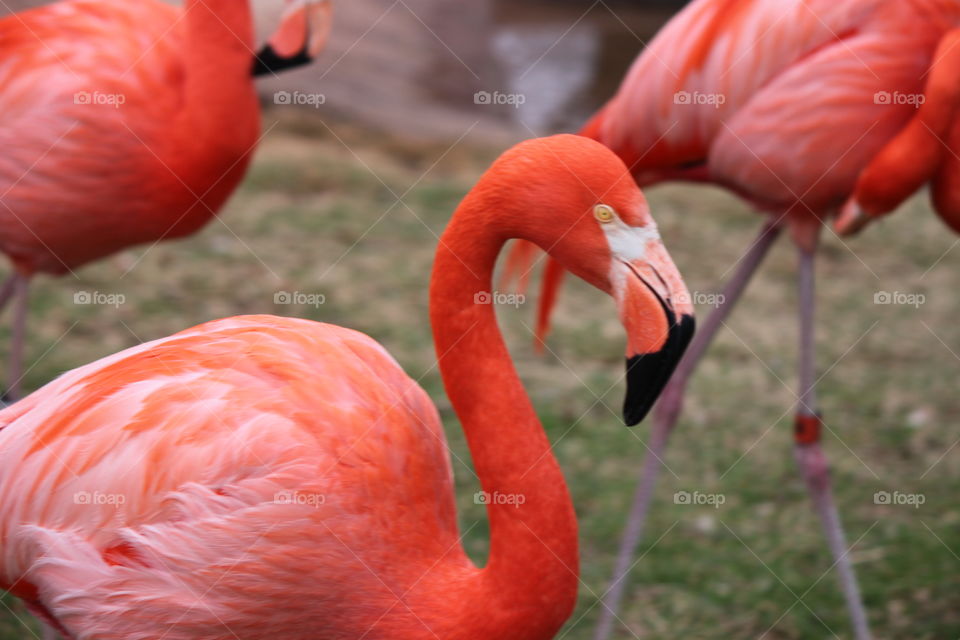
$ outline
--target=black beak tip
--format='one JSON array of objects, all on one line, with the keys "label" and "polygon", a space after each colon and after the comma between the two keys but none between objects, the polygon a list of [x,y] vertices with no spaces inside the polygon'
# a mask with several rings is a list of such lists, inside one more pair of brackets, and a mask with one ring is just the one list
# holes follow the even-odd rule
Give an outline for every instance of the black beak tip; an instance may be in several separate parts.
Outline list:
[{"label": "black beak tip", "polygon": [[663,348],[659,352],[633,356],[627,359],[627,393],[624,404],[624,420],[627,426],[635,426],[645,419],[668,382],[692,338],[695,331],[695,321],[692,315],[683,315],[677,323],[672,311],[667,310],[670,328],[667,340]]},{"label": "black beak tip", "polygon": [[641,406],[626,408],[625,406],[624,415],[624,421],[627,427],[633,427],[641,423],[646,417],[649,412],[652,408],[654,402],[649,402]]},{"label": "black beak tip", "polygon": [[253,61],[251,72],[252,76],[259,77],[280,72],[308,64],[312,61],[306,46],[302,50],[292,57],[282,57],[278,55],[271,45],[267,44],[257,53]]},{"label": "black beak tip", "polygon": [[666,365],[664,351],[651,354],[638,355],[628,358],[626,362],[627,372],[627,392],[624,404],[623,415],[625,424],[629,427],[636,426],[645,419],[655,403],[662,389],[660,382],[661,373]]}]

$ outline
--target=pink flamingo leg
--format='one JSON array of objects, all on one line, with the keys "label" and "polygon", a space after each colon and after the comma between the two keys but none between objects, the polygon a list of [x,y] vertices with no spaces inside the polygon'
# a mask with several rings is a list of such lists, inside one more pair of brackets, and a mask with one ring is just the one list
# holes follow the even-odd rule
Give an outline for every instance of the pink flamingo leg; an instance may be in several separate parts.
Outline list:
[{"label": "pink flamingo leg", "polygon": [[[29,281],[27,277],[16,273],[8,283],[12,282],[12,296],[15,301],[10,356],[10,361],[8,366],[9,378],[9,385],[6,395],[7,400],[14,402],[21,398],[21,385],[23,373],[23,357],[28,306],[28,291]],[[0,296],[5,292],[7,285],[5,284]],[[0,304],[6,302],[0,297]]]},{"label": "pink flamingo leg", "polygon": [[18,275],[15,273],[8,277],[0,288],[0,312],[2,312],[13,296],[16,282]]},{"label": "pink flamingo leg", "polygon": [[800,315],[800,393],[796,418],[795,455],[816,511],[821,520],[827,541],[839,573],[839,578],[851,619],[855,638],[859,640],[871,639],[866,613],[849,553],[838,511],[833,499],[828,464],[821,447],[821,420],[817,410],[815,389],[814,296],[814,253],[800,249],[799,289]]},{"label": "pink flamingo leg", "polygon": [[781,229],[776,221],[771,220],[765,223],[760,233],[742,259],[734,275],[722,291],[721,303],[698,330],[685,355],[664,391],[655,411],[651,437],[621,542],[610,587],[603,598],[603,605],[594,635],[594,640],[607,640],[611,635],[627,582],[626,578],[633,565],[634,552],[642,536],[646,517],[663,461],[666,445],[680,413],[687,382],[718,331],[722,326],[771,247],[779,236]]}]

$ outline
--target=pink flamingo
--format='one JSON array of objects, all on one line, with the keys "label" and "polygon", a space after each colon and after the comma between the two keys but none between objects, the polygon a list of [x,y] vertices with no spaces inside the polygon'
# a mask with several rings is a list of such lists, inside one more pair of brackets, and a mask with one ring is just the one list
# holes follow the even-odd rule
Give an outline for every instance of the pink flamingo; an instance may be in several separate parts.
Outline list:
[{"label": "pink flamingo", "polygon": [[458,208],[438,246],[430,291],[430,315],[443,381],[465,432],[486,500],[491,532],[490,560],[484,569],[475,568],[460,546],[450,468],[442,425],[428,396],[373,339],[352,330],[298,319],[254,315],[216,321],[125,351],[72,371],[0,413],[0,581],[67,638],[201,640],[215,639],[544,640],[553,637],[574,607],[578,582],[577,525],[564,479],[499,333],[492,305],[475,303],[476,293],[490,290],[495,261],[505,241],[518,236],[546,248],[569,270],[614,298],[628,335],[626,422],[642,420],[686,345],[693,327],[686,289],[658,235],[643,196],[621,161],[604,146],[579,136],[564,135],[522,143],[500,157]]},{"label": "pink flamingo", "polygon": [[[582,134],[606,144],[624,160],[642,187],[668,179],[710,182],[734,191],[769,216],[723,292],[724,304],[709,317],[666,390],[655,417],[652,438],[616,564],[615,575],[595,638],[607,639],[626,584],[624,579],[640,536],[667,441],[679,415],[687,380],[783,227],[788,227],[799,250],[800,328],[800,366],[796,429],[796,456],[838,567],[856,638],[869,638],[868,624],[831,491],[828,466],[821,447],[822,422],[814,391],[814,254],[823,223],[845,205],[836,228],[845,234],[892,210],[927,182],[933,182],[934,207],[946,223],[960,232],[960,124],[955,120],[960,99],[960,30],[960,0],[695,0],[672,20],[637,59],[617,93],[584,128]],[[550,259],[544,278],[538,327],[541,340],[545,335],[564,269]],[[529,246],[519,246],[511,256],[509,274],[522,274],[532,255]]]},{"label": "pink flamingo", "polygon": [[60,275],[127,247],[190,235],[211,220],[242,179],[259,135],[259,107],[252,76],[304,61],[317,54],[326,40],[329,5],[311,0],[289,0],[282,24],[258,59],[254,55],[249,0],[187,0],[181,9],[156,0],[67,0],[0,18],[0,148],[0,250],[10,258],[15,272],[0,289],[0,307],[16,299],[9,370],[10,396],[19,396],[29,281],[37,273]]}]

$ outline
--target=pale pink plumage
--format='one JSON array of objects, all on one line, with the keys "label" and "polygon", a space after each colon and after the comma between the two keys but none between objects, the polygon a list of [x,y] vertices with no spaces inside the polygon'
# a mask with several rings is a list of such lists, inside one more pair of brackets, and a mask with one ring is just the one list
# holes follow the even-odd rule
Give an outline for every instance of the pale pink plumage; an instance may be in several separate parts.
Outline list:
[{"label": "pale pink plumage", "polygon": [[450,469],[444,435],[432,402],[377,343],[356,331],[300,320],[255,315],[214,322],[119,353],[71,372],[1,414],[0,450],[0,533],[3,584],[29,601],[38,597],[67,629],[83,629],[83,638],[196,640],[200,638],[359,638],[377,621],[350,607],[352,603],[387,613],[403,593],[414,603],[420,589],[436,589],[476,571],[459,547]]},{"label": "pale pink plumage", "polygon": [[885,104],[875,99],[878,92],[921,94],[934,50],[945,32],[960,24],[960,4],[954,0],[784,0],[776,3],[751,0],[697,1],[668,24],[636,61],[620,88],[586,131],[622,156],[642,184],[677,178],[713,181],[733,189],[758,206],[806,227],[847,200],[861,171],[917,112],[912,104]]}]

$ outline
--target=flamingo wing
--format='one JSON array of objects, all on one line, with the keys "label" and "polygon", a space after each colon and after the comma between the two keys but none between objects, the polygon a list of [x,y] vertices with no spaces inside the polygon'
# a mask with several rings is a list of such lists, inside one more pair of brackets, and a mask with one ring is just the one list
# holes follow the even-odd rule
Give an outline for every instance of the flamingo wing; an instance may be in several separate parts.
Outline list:
[{"label": "flamingo wing", "polygon": [[[888,64],[875,59],[879,42],[888,37],[887,53],[906,43],[910,45],[898,55],[909,60],[891,76],[898,81],[936,46],[934,34],[924,43],[926,30],[943,17],[927,5],[943,5],[942,0],[915,0],[892,4],[879,0],[789,0],[766,2],[759,0],[696,0],[679,14],[657,36],[632,67],[616,95],[587,128],[587,132],[615,150],[633,166],[639,177],[650,171],[652,180],[674,177],[670,172],[705,163],[733,119],[747,119],[751,104],[776,97],[776,90],[800,80],[816,81],[816,87],[808,83],[783,100],[794,98],[793,110],[804,110],[808,102],[819,98],[817,90],[833,91],[832,82],[852,80],[869,90],[869,106],[873,104],[873,96],[888,80],[872,66]],[[824,63],[842,61],[846,63],[835,69]],[[787,119],[772,118],[775,128]],[[911,34],[911,25],[921,32]],[[914,77],[908,86],[918,84]]]},{"label": "flamingo wing", "polygon": [[849,196],[862,169],[916,113],[917,103],[895,101],[894,96],[922,96],[923,81],[939,38],[936,33],[917,24],[907,29],[908,15],[898,20],[869,25],[821,48],[789,66],[750,96],[737,110],[722,121],[710,149],[708,159],[709,173],[714,180],[744,194],[759,206],[781,214],[799,201],[806,212],[822,213],[839,206]]},{"label": "flamingo wing", "polygon": [[342,605],[359,589],[370,595],[366,603],[384,599],[383,611],[439,558],[452,557],[459,568],[468,566],[458,547],[451,472],[442,428],[430,399],[377,343],[362,334],[325,324],[254,315],[214,322],[126,351],[69,373],[0,414],[0,531],[2,580],[13,592],[39,604],[70,632],[82,638],[315,638],[332,629],[350,629],[350,610]]}]

